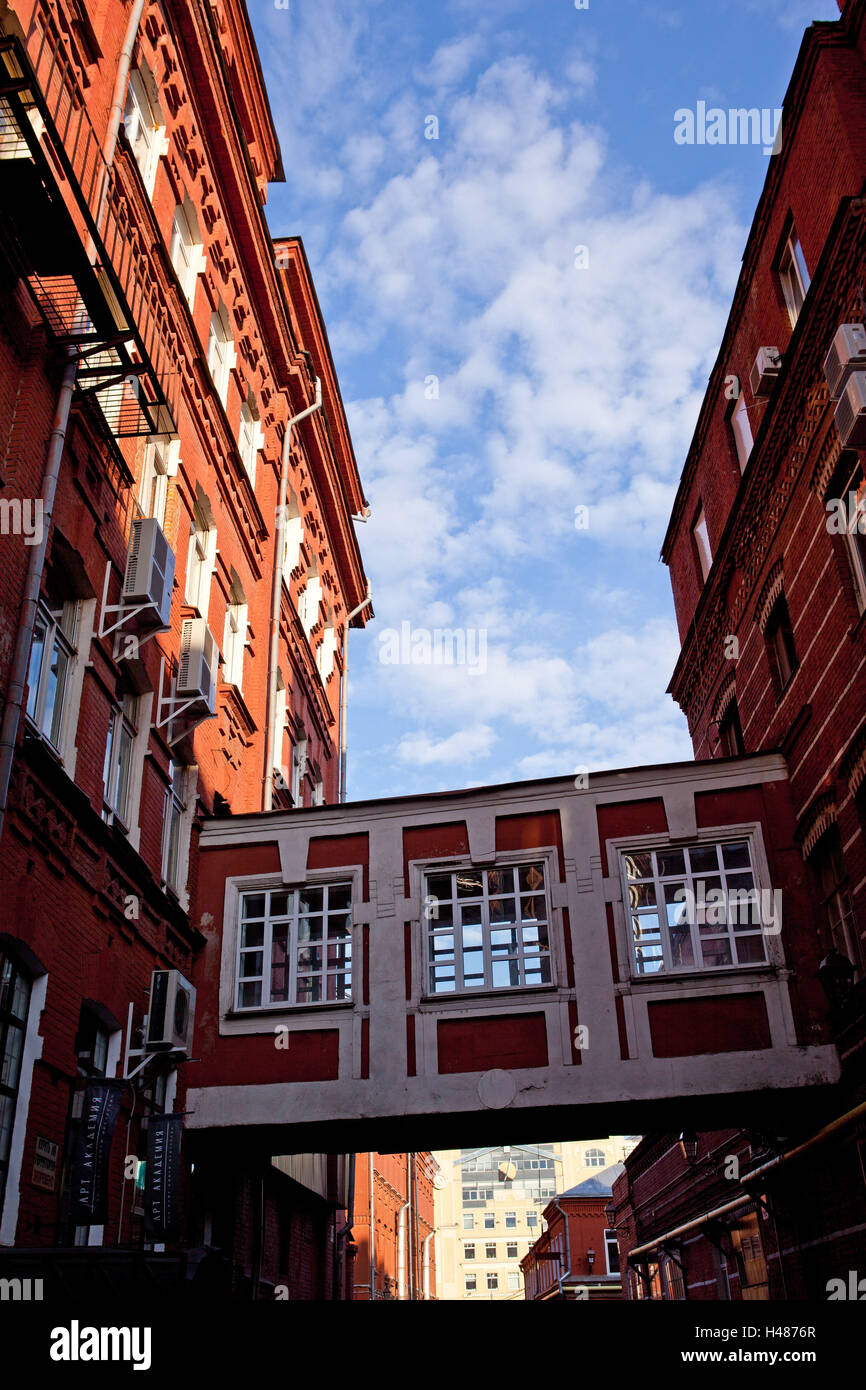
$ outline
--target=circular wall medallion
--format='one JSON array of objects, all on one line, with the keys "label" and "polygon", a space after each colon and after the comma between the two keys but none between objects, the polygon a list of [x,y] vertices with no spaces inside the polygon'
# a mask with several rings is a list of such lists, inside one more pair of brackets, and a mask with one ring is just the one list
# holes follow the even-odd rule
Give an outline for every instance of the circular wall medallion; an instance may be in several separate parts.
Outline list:
[{"label": "circular wall medallion", "polygon": [[517,1085],[513,1076],[510,1072],[500,1069],[492,1069],[482,1075],[478,1083],[477,1090],[479,1098],[484,1107],[498,1109],[510,1105],[517,1092]]}]

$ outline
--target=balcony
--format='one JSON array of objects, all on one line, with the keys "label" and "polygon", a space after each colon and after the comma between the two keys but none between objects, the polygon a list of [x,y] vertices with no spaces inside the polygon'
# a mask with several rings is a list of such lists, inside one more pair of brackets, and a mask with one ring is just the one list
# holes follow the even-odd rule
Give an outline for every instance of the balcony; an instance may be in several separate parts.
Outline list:
[{"label": "balcony", "polygon": [[180,376],[164,306],[142,234],[121,190],[116,171],[107,165],[72,64],[58,33],[40,29],[35,18],[25,44],[10,35],[0,36],[0,213],[7,252],[56,342],[78,359],[77,393],[95,403],[114,439],[172,432],[175,428]]}]

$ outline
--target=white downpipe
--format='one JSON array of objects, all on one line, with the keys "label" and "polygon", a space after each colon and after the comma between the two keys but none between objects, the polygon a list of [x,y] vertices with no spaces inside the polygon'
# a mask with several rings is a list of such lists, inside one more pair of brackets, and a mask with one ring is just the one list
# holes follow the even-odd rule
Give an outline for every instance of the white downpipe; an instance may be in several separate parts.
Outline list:
[{"label": "white downpipe", "polygon": [[348,614],[346,620],[341,681],[340,735],[339,802],[343,803],[346,799],[347,748],[347,703],[348,681],[348,650],[350,625],[351,619],[371,603],[371,589],[368,581],[366,598]]},{"label": "white downpipe", "polygon": [[563,1281],[567,1278],[571,1276],[571,1254],[569,1224],[569,1220],[568,1213],[565,1212],[560,1205],[557,1197],[554,1197],[554,1205],[563,1217],[565,1225],[565,1236],[567,1259],[567,1268],[562,1270],[558,1278],[559,1295],[560,1299],[564,1299],[563,1286]]},{"label": "white downpipe", "polygon": [[263,810],[270,811],[273,805],[274,761],[274,742],[273,713],[276,706],[279,642],[279,620],[280,616],[286,504],[292,428],[322,407],[322,388],[320,379],[316,378],[314,403],[288,420],[283,441],[279,496],[276,518],[275,548],[272,593],[269,652],[268,683],[268,695],[266,715],[266,766],[264,783]]},{"label": "white downpipe", "polygon": [[400,1207],[398,1214],[398,1299],[407,1299],[406,1280],[406,1215],[410,1204],[408,1200]]},{"label": "white downpipe", "polygon": [[430,1300],[431,1268],[430,1243],[435,1233],[431,1231],[425,1238],[423,1244],[423,1296],[424,1300]]}]

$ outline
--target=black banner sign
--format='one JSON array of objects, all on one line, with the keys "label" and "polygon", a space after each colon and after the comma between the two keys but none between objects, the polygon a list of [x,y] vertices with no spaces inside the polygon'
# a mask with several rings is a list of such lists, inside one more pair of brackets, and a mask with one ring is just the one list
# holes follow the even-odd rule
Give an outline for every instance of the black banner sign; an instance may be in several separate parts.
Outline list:
[{"label": "black banner sign", "polygon": [[71,1167],[70,1190],[70,1216],[76,1225],[103,1225],[108,1217],[108,1184],[110,1147],[119,1112],[124,1082],[115,1080],[88,1083],[84,1090],[83,1107]]},{"label": "black banner sign", "polygon": [[176,1234],[178,1225],[178,1189],[182,1118],[182,1114],[157,1114],[150,1117],[148,1123],[146,1172],[145,1177],[145,1220],[149,1232],[158,1239],[169,1239]]}]

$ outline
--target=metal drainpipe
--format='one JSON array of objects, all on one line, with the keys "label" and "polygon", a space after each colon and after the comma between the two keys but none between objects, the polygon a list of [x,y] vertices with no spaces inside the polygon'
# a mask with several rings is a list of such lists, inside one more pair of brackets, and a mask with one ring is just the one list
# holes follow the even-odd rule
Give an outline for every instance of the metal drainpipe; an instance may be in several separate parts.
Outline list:
[{"label": "metal drainpipe", "polygon": [[417,1188],[417,1173],[418,1165],[417,1154],[412,1154],[412,1224],[411,1228],[412,1236],[412,1250],[414,1267],[413,1296],[417,1301],[419,1296],[420,1274],[420,1254]]},{"label": "metal drainpipe", "polygon": [[366,598],[347,615],[343,654],[343,667],[341,676],[340,717],[340,758],[339,781],[339,800],[342,804],[346,799],[347,739],[347,711],[349,627],[351,619],[363,610],[371,601],[370,585],[368,581]]},{"label": "metal drainpipe", "polygon": [[[352,1230],[354,1218],[355,1165],[356,1157],[354,1153],[349,1156],[349,1164],[347,1192],[346,1222],[336,1234],[334,1290],[334,1299],[342,1301],[345,1294],[347,1261],[346,1256],[347,1237]],[[339,1282],[342,1275],[342,1286]]]},{"label": "metal drainpipe", "polygon": [[279,641],[279,620],[280,616],[285,525],[285,515],[292,428],[322,407],[322,388],[320,378],[315,378],[315,403],[287,421],[282,451],[279,500],[277,509],[271,611],[266,721],[265,752],[266,763],[264,781],[263,810],[268,811],[273,807],[274,749],[273,711],[276,705]]},{"label": "metal drainpipe", "polygon": [[398,1298],[406,1301],[406,1224],[405,1215],[410,1204],[408,1200],[400,1208],[398,1214]]},{"label": "metal drainpipe", "polygon": [[425,1238],[423,1248],[423,1297],[425,1301],[430,1299],[431,1268],[430,1251],[429,1247],[434,1235],[432,1230]]},{"label": "metal drainpipe", "polygon": [[571,1254],[569,1224],[569,1219],[568,1214],[560,1207],[557,1196],[553,1198],[553,1203],[564,1219],[565,1225],[565,1234],[567,1257],[567,1268],[558,1275],[559,1296],[562,1299],[566,1298],[563,1292],[563,1281],[571,1275]]},{"label": "metal drainpipe", "polygon": [[[42,488],[42,529],[39,543],[31,549],[12,666],[0,734],[0,839],[3,833],[11,774],[21,717],[32,641],[62,456],[77,373],[77,360],[71,353],[65,365],[47,449]],[[99,227],[108,191],[108,175],[113,161],[122,114],[131,56],[146,0],[135,0],[130,14],[123,46],[119,59],[117,76],[103,149],[105,176],[96,222]],[[92,264],[95,259],[95,246],[88,240],[88,255]]]},{"label": "metal drainpipe", "polygon": [[375,1181],[374,1156],[372,1151],[369,1155],[369,1245],[370,1285],[370,1296],[372,1302],[376,1298],[375,1275]]}]

